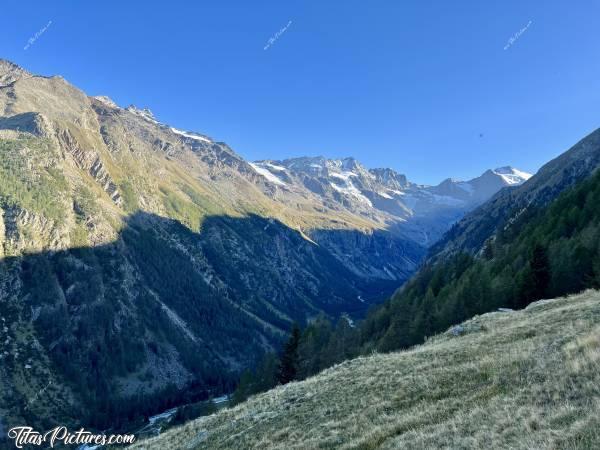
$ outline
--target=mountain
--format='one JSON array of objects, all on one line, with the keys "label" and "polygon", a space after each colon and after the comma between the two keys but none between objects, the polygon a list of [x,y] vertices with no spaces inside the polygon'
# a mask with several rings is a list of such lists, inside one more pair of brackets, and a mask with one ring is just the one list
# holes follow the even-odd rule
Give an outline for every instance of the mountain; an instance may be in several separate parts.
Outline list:
[{"label": "mountain", "polygon": [[489,313],[475,318],[430,339],[425,344],[403,352],[373,355],[348,361],[302,382],[291,383],[254,397],[240,405],[194,421],[154,438],[134,444],[134,449],[222,449],[237,448],[258,449],[347,448],[357,449],[398,448],[592,449],[600,446],[598,394],[600,375],[598,364],[598,318],[600,314],[600,293],[589,291],[578,296],[537,302],[522,311]]},{"label": "mountain", "polygon": [[274,198],[281,203],[289,203],[299,196],[306,198],[317,198],[318,202],[333,210],[343,211],[352,214],[358,214],[386,227],[395,233],[426,246],[431,245],[462,215],[485,201],[505,186],[518,186],[532,176],[509,166],[489,171],[471,181],[457,181],[449,178],[436,186],[420,185],[409,181],[406,176],[388,168],[368,169],[354,158],[332,159],[321,157],[303,157],[277,161],[259,161],[251,164],[275,190]]},{"label": "mountain", "polygon": [[[398,280],[355,275],[322,246],[307,238],[302,229],[324,229],[331,235],[346,233],[383,248],[382,255],[411,255],[404,269],[407,276],[423,254],[421,247],[393,238],[367,221],[348,214],[333,216],[317,211],[299,215],[296,209],[281,206],[262,192],[269,189],[254,168],[225,144],[197,133],[182,131],[159,122],[148,109],[121,108],[106,97],[89,97],[60,77],[44,77],[31,74],[6,61],[0,61],[0,312],[2,323],[0,385],[7,394],[0,406],[3,427],[18,423],[118,425],[141,411],[151,411],[193,390],[199,399],[231,388],[242,368],[250,366],[266,351],[277,349],[293,321],[302,323],[322,313],[335,317],[343,313],[361,315],[370,304],[393,290]],[[42,400],[28,401],[49,383]]]},{"label": "mountain", "polygon": [[318,316],[360,318],[371,305],[384,299],[416,271],[431,240],[479,200],[468,196],[462,198],[412,184],[390,169],[367,170],[354,160],[323,162],[323,171],[312,175],[285,166],[294,162],[282,162],[280,174],[265,162],[249,163],[224,143],[197,132],[182,130],[161,122],[146,108],[120,107],[107,96],[90,97],[60,76],[40,76],[0,59],[0,321],[0,386],[4,396],[0,406],[0,429],[22,422],[48,429],[53,425],[116,426],[184,400],[197,400],[231,390],[243,368],[253,366],[264,353],[278,349],[292,323],[306,324]]},{"label": "mountain", "polygon": [[487,240],[493,237],[495,233],[508,225],[529,209],[546,205],[556,198],[561,193],[592,174],[600,167],[600,130],[596,130],[584,138],[567,151],[543,166],[528,182],[509,190],[501,190],[480,207],[475,209],[454,225],[450,231],[440,240],[431,247],[430,256],[434,258],[442,258],[447,255],[463,251],[474,253],[482,250]]}]

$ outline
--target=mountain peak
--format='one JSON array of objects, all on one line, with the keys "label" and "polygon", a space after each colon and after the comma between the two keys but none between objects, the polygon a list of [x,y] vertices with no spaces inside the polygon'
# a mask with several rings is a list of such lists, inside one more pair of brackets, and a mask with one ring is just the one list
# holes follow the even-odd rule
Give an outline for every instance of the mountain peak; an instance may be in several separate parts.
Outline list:
[{"label": "mountain peak", "polygon": [[533,175],[528,173],[512,167],[513,166],[505,166],[492,170],[492,173],[499,176],[509,185],[518,185],[523,183],[529,179]]},{"label": "mountain peak", "polygon": [[126,108],[126,110],[134,114],[143,118],[148,121],[158,124],[159,123],[150,109],[146,108],[140,109],[136,107],[136,106],[132,104]]},{"label": "mountain peak", "polygon": [[91,97],[107,106],[114,108],[119,108],[119,107],[110,97],[106,96],[95,96]]},{"label": "mountain peak", "polygon": [[0,58],[0,87],[6,86],[13,83],[19,79],[25,76],[31,76],[31,74],[16,64],[12,62],[5,59]]},{"label": "mountain peak", "polygon": [[511,166],[504,166],[494,169],[493,171],[497,173],[512,173],[514,170],[515,169]]}]

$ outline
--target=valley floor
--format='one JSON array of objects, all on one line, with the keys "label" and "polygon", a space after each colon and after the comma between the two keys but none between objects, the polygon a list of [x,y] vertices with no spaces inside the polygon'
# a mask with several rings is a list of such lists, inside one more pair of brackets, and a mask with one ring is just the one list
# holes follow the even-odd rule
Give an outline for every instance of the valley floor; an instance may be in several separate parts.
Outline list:
[{"label": "valley floor", "polygon": [[364,357],[341,364],[303,382],[291,383],[255,397],[238,406],[192,422],[135,446],[146,450],[195,448],[210,449],[308,449],[441,448],[464,449],[579,449],[600,448],[600,292],[588,291],[580,295],[535,303],[523,311],[490,313],[475,318],[408,351]]}]

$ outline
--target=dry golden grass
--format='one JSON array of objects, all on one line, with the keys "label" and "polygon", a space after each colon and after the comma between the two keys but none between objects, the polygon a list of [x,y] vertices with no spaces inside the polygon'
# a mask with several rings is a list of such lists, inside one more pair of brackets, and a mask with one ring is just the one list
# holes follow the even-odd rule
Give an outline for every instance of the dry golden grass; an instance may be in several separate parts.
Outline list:
[{"label": "dry golden grass", "polygon": [[435,337],[422,346],[403,352],[359,358],[339,365],[303,382],[293,383],[252,398],[239,406],[189,423],[150,440],[137,443],[136,448],[156,450],[195,448],[276,449],[391,449],[395,448],[502,449],[583,449],[600,448],[600,293],[590,291],[576,296],[537,303],[520,312],[493,313],[471,319],[464,324],[465,333],[457,337],[449,333]]}]

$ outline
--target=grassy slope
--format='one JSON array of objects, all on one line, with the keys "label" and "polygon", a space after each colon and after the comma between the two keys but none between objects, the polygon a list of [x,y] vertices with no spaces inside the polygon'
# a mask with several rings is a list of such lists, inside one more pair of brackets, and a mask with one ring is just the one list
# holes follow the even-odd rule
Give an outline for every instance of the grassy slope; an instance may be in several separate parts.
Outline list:
[{"label": "grassy slope", "polygon": [[354,449],[397,448],[600,448],[600,292],[589,291],[578,296],[534,303],[522,311],[507,313],[492,313],[477,317],[463,324],[465,332],[458,337],[449,332],[430,339],[426,344],[407,351],[360,358],[339,365],[303,382],[292,383],[255,397],[237,407],[192,422],[138,445],[146,450],[190,448],[259,448],[263,449],[338,448]]}]

